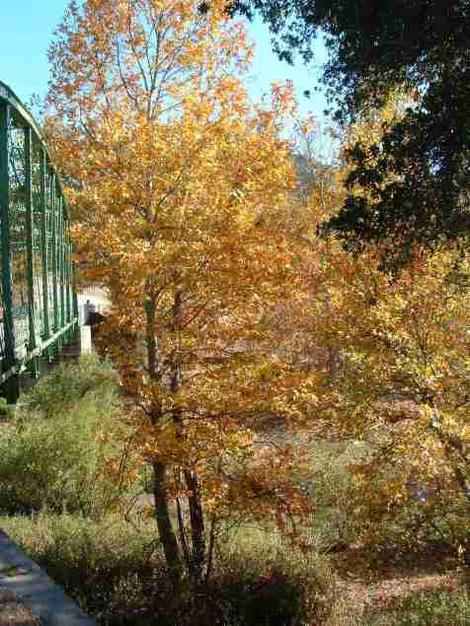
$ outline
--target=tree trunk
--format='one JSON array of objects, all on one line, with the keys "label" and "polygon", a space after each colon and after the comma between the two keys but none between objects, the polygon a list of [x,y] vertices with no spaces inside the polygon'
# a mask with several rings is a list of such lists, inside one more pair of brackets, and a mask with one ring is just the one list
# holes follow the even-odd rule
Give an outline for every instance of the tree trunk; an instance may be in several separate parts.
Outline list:
[{"label": "tree trunk", "polygon": [[181,575],[181,566],[178,546],[175,534],[173,530],[170,517],[165,483],[166,467],[163,463],[153,461],[154,479],[155,514],[159,536],[163,547],[166,563],[174,583],[178,583]]},{"label": "tree trunk", "polygon": [[196,583],[202,582],[203,578],[206,551],[204,525],[204,517],[200,493],[199,482],[196,474],[190,470],[184,470],[185,479],[189,492],[188,499],[191,527],[192,549],[192,562],[193,576]]},{"label": "tree trunk", "polygon": [[[166,563],[175,586],[178,586],[181,575],[181,564],[177,540],[172,526],[168,503],[168,499],[166,487],[166,465],[158,460],[153,460],[152,464],[154,476],[153,485],[155,515],[159,537],[163,547]],[[147,364],[149,376],[154,381],[158,381],[158,356],[157,343],[155,335],[156,309],[154,299],[149,298],[146,304],[147,323],[146,332],[147,356]],[[157,425],[160,415],[159,407],[155,406],[150,409],[150,419],[153,425]]]},{"label": "tree trunk", "polygon": [[[190,517],[192,549],[190,568],[190,574],[194,583],[198,584],[202,582],[203,578],[206,552],[204,530],[204,518],[198,478],[194,472],[186,468],[183,473],[188,492],[188,502]],[[170,379],[170,388],[173,393],[177,393],[182,383],[182,371],[180,357],[178,353],[179,344],[172,363]],[[181,328],[181,291],[176,291],[174,298],[172,313],[172,330],[177,336]],[[178,437],[185,438],[184,427],[180,408],[176,408],[173,412],[173,417]]]}]

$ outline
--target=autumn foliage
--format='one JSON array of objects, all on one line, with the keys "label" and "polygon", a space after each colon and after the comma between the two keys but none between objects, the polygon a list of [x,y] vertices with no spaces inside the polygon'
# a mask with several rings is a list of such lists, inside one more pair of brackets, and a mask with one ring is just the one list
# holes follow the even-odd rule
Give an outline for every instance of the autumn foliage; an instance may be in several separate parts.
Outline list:
[{"label": "autumn foliage", "polygon": [[[185,572],[195,584],[209,578],[218,529],[225,520],[249,517],[277,524],[289,537],[299,539],[298,523],[312,511],[306,482],[309,438],[314,434],[337,439],[350,436],[367,441],[371,451],[353,469],[360,498],[350,502],[370,519],[382,519],[425,489],[426,498],[468,506],[467,460],[468,424],[468,293],[463,282],[469,268],[446,248],[432,254],[414,250],[407,269],[398,276],[379,268],[387,246],[367,247],[360,257],[351,257],[333,237],[320,237],[321,225],[342,206],[344,172],[340,166],[327,169],[304,156],[302,164],[315,174],[300,187],[292,158],[293,144],[283,137],[284,121],[296,111],[288,85],[273,85],[271,106],[252,104],[242,81],[252,53],[241,26],[227,17],[225,2],[217,0],[205,11],[193,0],[86,0],[80,7],[72,2],[51,50],[53,78],[48,99],[47,133],[66,181],[75,218],[75,239],[84,277],[108,288],[113,305],[101,338],[102,348],[117,366],[135,434],[136,464],[128,470],[137,474],[141,464],[151,468],[155,519],[168,566],[177,583]],[[380,135],[379,122],[352,128],[350,139],[362,134],[365,146]],[[283,436],[268,437],[265,425],[273,419]],[[309,147],[310,123],[300,124],[303,142]],[[391,104],[388,112],[392,119],[398,110]],[[353,193],[362,194],[359,180]],[[462,526],[459,512],[454,527]]]},{"label": "autumn foliage", "polygon": [[76,219],[75,238],[87,265],[86,278],[102,282],[109,290],[114,307],[107,324],[106,348],[118,367],[126,394],[136,400],[132,414],[141,461],[152,465],[156,521],[168,564],[179,577],[183,562],[195,581],[209,574],[216,524],[227,516],[245,513],[274,521],[288,531],[294,519],[308,510],[307,500],[292,480],[296,458],[288,444],[282,444],[277,455],[255,440],[256,421],[264,415],[280,413],[288,426],[295,427],[298,412],[291,411],[287,397],[296,390],[301,374],[275,350],[280,338],[273,320],[278,306],[296,287],[297,242],[283,230],[278,209],[289,204],[295,180],[287,142],[280,137],[283,116],[293,107],[288,88],[274,86],[271,108],[251,105],[239,76],[251,55],[241,27],[227,20],[223,3],[212,3],[210,12],[202,16],[195,1],[90,2],[80,9],[72,5],[51,55],[55,70],[50,99],[49,131],[60,165],[71,183]]},{"label": "autumn foliage", "polygon": [[[349,271],[334,271],[334,258],[328,270],[334,272],[335,297],[328,302],[328,309],[317,302],[317,330],[330,345],[337,345],[341,355],[333,389],[323,397],[330,428],[337,430],[339,436],[352,436],[367,444],[367,453],[351,467],[355,484],[350,494],[350,517],[362,520],[362,539],[378,542],[388,528],[395,526],[394,540],[407,540],[411,546],[419,540],[430,536],[468,554],[468,541],[465,530],[469,507],[468,458],[469,426],[468,383],[469,371],[468,348],[470,316],[468,259],[454,250],[442,249],[432,254],[415,253],[414,259],[397,276],[378,269],[381,254],[374,250],[351,263]],[[325,316],[335,319],[333,327]]]}]

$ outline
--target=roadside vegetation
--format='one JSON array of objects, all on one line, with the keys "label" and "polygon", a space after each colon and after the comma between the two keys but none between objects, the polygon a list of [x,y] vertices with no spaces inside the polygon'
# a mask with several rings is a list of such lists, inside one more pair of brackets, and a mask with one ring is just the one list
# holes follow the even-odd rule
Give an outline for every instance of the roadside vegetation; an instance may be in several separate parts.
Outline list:
[{"label": "roadside vegetation", "polygon": [[76,367],[62,365],[30,392],[22,397],[14,415],[9,418],[9,426],[1,430],[0,481],[0,509],[6,513],[35,513],[42,510],[58,513],[80,514],[86,517],[99,517],[114,507],[120,494],[120,485],[106,473],[106,462],[122,457],[122,426],[117,418],[119,403],[117,377],[111,367],[95,358],[84,357]]},{"label": "roadside vegetation", "polygon": [[[304,545],[295,547],[274,525],[244,516],[226,523],[219,529],[214,564],[210,577],[196,590],[190,586],[176,598],[167,571],[161,546],[155,539],[155,523],[145,473],[135,475],[123,470],[122,474],[133,477],[116,484],[114,471],[105,471],[119,462],[133,465],[129,429],[125,430],[125,407],[114,369],[96,355],[61,365],[22,399],[14,414],[0,430],[0,527],[77,600],[84,610],[97,617],[100,624],[238,624],[321,624],[339,626],[409,624],[468,624],[469,608],[462,565],[457,554],[437,541],[398,542],[399,530],[406,534],[414,516],[403,514],[391,532],[385,525],[372,546],[356,540],[369,526],[360,513],[355,516],[349,501],[353,475],[348,472],[349,464],[363,458],[366,444],[323,441],[311,442],[309,491],[314,505],[311,517],[303,522]],[[271,423],[263,432],[279,436],[279,425]]]}]

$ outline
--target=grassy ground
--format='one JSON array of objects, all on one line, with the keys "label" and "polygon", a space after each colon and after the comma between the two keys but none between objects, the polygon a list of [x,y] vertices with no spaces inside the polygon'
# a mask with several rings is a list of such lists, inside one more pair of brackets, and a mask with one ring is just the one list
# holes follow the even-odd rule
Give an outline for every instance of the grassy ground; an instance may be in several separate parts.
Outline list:
[{"label": "grassy ground", "polygon": [[36,516],[12,516],[0,518],[0,526],[89,612],[97,617],[101,624],[192,624],[266,624],[275,625],[308,623],[328,613],[327,600],[330,594],[332,573],[327,558],[312,554],[301,556],[290,551],[277,535],[250,528],[240,529],[220,548],[212,579],[195,594],[185,593],[176,600],[168,584],[159,547],[156,543],[153,521],[134,518],[129,523],[111,515],[97,522],[77,516],[43,513]]},{"label": "grassy ground", "polygon": [[[212,578],[196,592],[185,588],[177,598],[168,583],[153,519],[141,509],[125,520],[115,503],[130,497],[126,487],[116,491],[101,468],[103,456],[118,455],[121,434],[113,429],[120,413],[116,379],[112,370],[95,359],[85,360],[57,371],[23,399],[16,416],[6,415],[10,426],[0,429],[0,526],[103,626],[179,625],[262,626],[306,625],[319,626],[470,626],[470,606],[463,569],[452,551],[436,543],[398,544],[384,532],[381,543],[368,547],[354,538],[358,526],[348,513],[349,477],[346,468],[350,460],[363,454],[362,446],[317,442],[311,450],[312,474],[310,487],[316,510],[305,530],[311,548],[305,552],[295,549],[271,528],[248,524],[226,530],[220,535]],[[102,433],[106,434],[104,449]]]},{"label": "grassy ground", "polygon": [[366,560],[354,569],[351,564],[347,567],[344,553],[341,559],[312,552],[304,554],[291,550],[277,534],[252,527],[239,528],[220,548],[213,578],[195,597],[187,594],[176,601],[167,583],[159,547],[155,542],[154,521],[135,517],[129,523],[111,515],[97,522],[78,516],[43,513],[35,516],[12,516],[0,518],[0,526],[89,612],[97,617],[100,624],[112,625],[195,624],[253,625],[322,624],[326,626],[390,626],[394,625],[461,626],[470,624],[470,604],[461,571],[447,563],[438,561],[421,568],[394,567],[385,560],[380,564],[376,559],[373,574],[365,575]]}]

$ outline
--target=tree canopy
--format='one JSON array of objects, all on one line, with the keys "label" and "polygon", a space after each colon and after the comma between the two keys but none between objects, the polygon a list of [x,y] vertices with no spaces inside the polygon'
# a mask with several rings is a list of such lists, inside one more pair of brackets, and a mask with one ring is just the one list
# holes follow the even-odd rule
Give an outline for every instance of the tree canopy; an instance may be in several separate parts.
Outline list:
[{"label": "tree canopy", "polygon": [[[196,583],[210,575],[216,523],[241,511],[272,520],[287,529],[290,519],[309,507],[306,497],[290,478],[290,444],[280,447],[275,457],[255,441],[253,426],[261,414],[278,412],[294,427],[297,415],[288,397],[294,392],[301,397],[303,372],[280,360],[276,347],[279,335],[272,318],[296,285],[296,241],[282,230],[280,210],[290,203],[295,183],[289,143],[280,136],[283,118],[293,106],[289,87],[274,86],[271,107],[250,105],[241,77],[251,55],[242,28],[227,17],[223,0],[205,15],[193,0],[143,0],[119,3],[88,0],[81,8],[72,3],[52,48],[53,79],[48,100],[47,133],[65,176],[74,183],[69,195],[75,216],[75,236],[79,250],[87,259],[86,277],[106,285],[115,308],[110,312],[103,345],[117,366],[125,393],[135,401],[132,415],[140,461],[152,469],[156,521],[167,564],[178,580],[183,567]],[[176,506],[176,521],[170,514],[171,506]]]},{"label": "tree canopy", "polygon": [[[340,117],[349,123],[343,149],[350,159],[346,167],[323,167],[313,119],[299,119],[293,139],[285,139],[286,122],[295,120],[296,108],[290,85],[274,84],[270,104],[252,104],[244,83],[252,52],[242,26],[229,19],[225,0],[202,6],[199,0],[88,0],[80,4],[72,2],[51,47],[52,79],[47,101],[45,130],[56,161],[69,184],[69,200],[75,219],[73,232],[79,254],[86,258],[83,275],[107,288],[112,305],[100,334],[100,349],[115,363],[127,408],[125,422],[132,430],[132,460],[127,468],[110,460],[110,475],[150,476],[153,510],[162,551],[177,593],[188,580],[196,591],[209,580],[225,530],[244,519],[277,528],[303,548],[309,547],[308,529],[314,505],[311,443],[315,438],[362,439],[370,450],[353,471],[359,494],[350,503],[364,513],[365,526],[391,519],[395,511],[414,509],[414,496],[424,490],[429,501],[426,516],[456,504],[444,530],[457,550],[469,544],[464,536],[468,505],[468,265],[451,246],[439,245],[431,252],[415,245],[409,265],[398,276],[378,270],[378,262],[390,246],[371,246],[361,255],[350,255],[335,237],[319,237],[320,225],[328,222],[350,235],[350,242],[392,236],[402,250],[413,240],[430,242],[442,233],[455,237],[463,228],[443,229],[450,214],[464,208],[465,153],[458,162],[442,160],[436,151],[418,153],[419,125],[427,119],[437,73],[419,82],[414,73],[386,82],[348,81],[346,64],[329,70],[347,95]],[[438,211],[452,163],[455,200]],[[331,50],[341,59],[342,36],[329,39]]]},{"label": "tree canopy", "polygon": [[329,56],[324,75],[330,97],[337,102],[336,117],[342,123],[356,121],[368,110],[381,108],[392,90],[403,89],[410,95],[409,105],[375,142],[365,147],[359,140],[346,151],[351,167],[347,184],[349,189],[359,183],[369,191],[367,198],[351,194],[347,196],[342,211],[329,223],[352,242],[392,240],[402,252],[415,242],[430,244],[441,238],[454,239],[469,231],[469,176],[470,122],[468,114],[469,90],[469,74],[470,4],[467,0],[317,0],[310,2],[295,0],[252,0],[247,3],[241,2],[233,7],[246,13],[258,11],[269,24],[275,36],[275,46],[281,56],[292,62],[295,51],[310,59],[312,41],[320,32],[324,35]]}]

